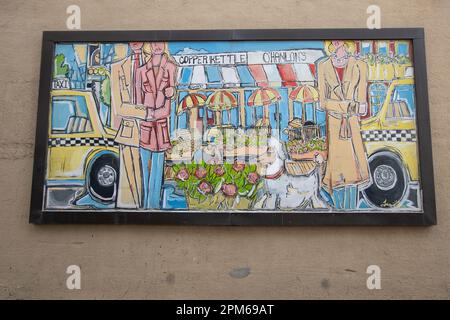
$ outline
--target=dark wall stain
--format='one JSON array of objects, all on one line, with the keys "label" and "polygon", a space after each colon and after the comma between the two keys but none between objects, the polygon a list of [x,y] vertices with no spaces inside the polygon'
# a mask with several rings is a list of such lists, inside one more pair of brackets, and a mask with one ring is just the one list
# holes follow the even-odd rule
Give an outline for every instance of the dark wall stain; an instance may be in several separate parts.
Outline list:
[{"label": "dark wall stain", "polygon": [[247,277],[250,273],[250,268],[248,267],[244,267],[240,268],[235,268],[230,271],[229,274],[231,277],[239,279]]},{"label": "dark wall stain", "polygon": [[325,279],[322,279],[321,283],[321,287],[324,289],[329,289],[330,285],[330,283],[329,279],[323,278]]},{"label": "dark wall stain", "polygon": [[175,274],[173,273],[168,273],[166,276],[166,282],[169,284],[174,284],[175,282]]}]

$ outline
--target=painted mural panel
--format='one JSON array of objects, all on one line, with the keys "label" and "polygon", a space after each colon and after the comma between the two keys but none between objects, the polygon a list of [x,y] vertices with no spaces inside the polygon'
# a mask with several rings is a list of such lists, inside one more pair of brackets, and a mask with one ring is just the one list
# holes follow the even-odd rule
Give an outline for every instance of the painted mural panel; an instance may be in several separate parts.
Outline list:
[{"label": "painted mural panel", "polygon": [[58,43],[55,48],[49,120],[46,180],[43,210],[134,210],[141,211],[164,210],[186,212],[191,210],[216,212],[234,210],[247,212],[282,210],[295,212],[398,211],[422,211],[422,203],[418,164],[415,93],[410,41],[378,41],[234,41],[95,43]]}]

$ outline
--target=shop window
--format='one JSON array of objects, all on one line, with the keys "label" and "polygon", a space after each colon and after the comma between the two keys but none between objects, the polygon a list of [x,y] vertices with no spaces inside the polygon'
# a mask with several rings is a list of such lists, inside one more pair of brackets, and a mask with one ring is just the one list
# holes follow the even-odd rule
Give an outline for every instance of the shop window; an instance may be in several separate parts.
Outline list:
[{"label": "shop window", "polygon": [[231,123],[231,111],[229,110],[223,110],[222,113],[222,124],[225,125],[230,125]]},{"label": "shop window", "polygon": [[[202,121],[206,121],[207,126],[210,126],[214,124],[214,112],[209,109],[206,107],[198,107],[198,116],[197,120]],[[203,119],[205,116],[206,113],[206,119]]]},{"label": "shop window", "polygon": [[184,112],[179,115],[178,116],[177,128],[180,129],[188,129],[188,125],[189,121],[188,116],[188,112]]},{"label": "shop window", "polygon": [[316,112],[314,103],[295,103],[294,101],[294,118],[302,118],[303,120],[303,112],[305,109],[305,115],[304,120],[307,121],[316,121],[315,119],[316,117],[315,112]]},{"label": "shop window", "polygon": [[101,55],[100,48],[99,44],[89,44],[88,48],[89,56],[89,66],[99,66],[101,61]]},{"label": "shop window", "polygon": [[388,53],[388,46],[386,42],[384,41],[380,41],[378,44],[378,53],[381,55],[387,55]]},{"label": "shop window", "polygon": [[405,42],[398,42],[397,47],[397,55],[402,56],[408,56],[409,54],[409,43]]},{"label": "shop window", "polygon": [[253,118],[255,123],[259,120],[263,119],[264,115],[264,108],[261,106],[255,106],[257,107],[252,107],[253,109]]},{"label": "shop window", "polygon": [[372,51],[372,46],[370,42],[364,41],[363,41],[361,45],[361,54],[363,55],[367,55],[371,53]]}]

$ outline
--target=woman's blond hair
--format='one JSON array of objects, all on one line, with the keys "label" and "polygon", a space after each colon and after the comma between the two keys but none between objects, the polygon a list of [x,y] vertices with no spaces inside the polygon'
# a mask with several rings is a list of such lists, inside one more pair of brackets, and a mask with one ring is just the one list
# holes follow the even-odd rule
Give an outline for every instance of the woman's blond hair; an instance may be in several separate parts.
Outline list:
[{"label": "woman's blond hair", "polygon": [[[346,40],[345,42],[344,40],[344,46],[346,51],[349,55],[353,55],[354,54],[356,50],[356,46],[355,41]],[[335,52],[336,49],[331,40],[326,40],[324,45],[327,55],[330,55]]]},{"label": "woman's blond hair", "polygon": [[[151,46],[151,42],[145,42],[142,49],[145,55],[151,55],[152,50]],[[168,44],[168,42],[164,42],[165,44],[165,48],[163,54],[166,55],[169,61],[175,62],[169,51]]]}]

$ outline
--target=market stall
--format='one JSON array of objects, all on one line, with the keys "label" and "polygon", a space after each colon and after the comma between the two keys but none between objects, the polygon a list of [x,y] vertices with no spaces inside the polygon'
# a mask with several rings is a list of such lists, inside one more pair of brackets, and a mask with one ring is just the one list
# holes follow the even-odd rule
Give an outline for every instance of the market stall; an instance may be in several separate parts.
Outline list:
[{"label": "market stall", "polygon": [[[257,130],[261,127],[271,128],[273,133],[286,142],[287,136],[283,131],[294,117],[294,103],[300,101],[300,95],[304,94],[304,102],[309,101],[309,94],[314,98],[318,96],[312,90],[316,80],[316,62],[325,55],[322,49],[297,49],[276,51],[246,52],[205,53],[180,54],[173,56],[179,66],[177,80],[177,111],[171,115],[176,118],[171,125],[172,137],[175,137],[174,131],[185,130],[198,130],[202,137],[201,146],[209,142],[204,140],[211,136],[210,132],[220,132],[224,147],[223,153],[224,157],[247,155],[260,152],[259,147],[265,141],[260,141]],[[177,161],[188,161],[189,159],[173,158]],[[294,100],[288,97],[295,95]]]},{"label": "market stall", "polygon": [[[256,121],[252,116],[247,114],[245,106],[250,94],[262,88],[288,88],[288,95],[292,89],[301,84],[315,85],[316,62],[325,55],[322,49],[296,49],[292,50],[241,52],[207,53],[178,54],[173,56],[178,64],[177,91],[181,93],[200,92],[209,96],[214,93],[223,90],[235,96],[233,100],[237,100],[239,114],[232,125],[245,127],[254,126]],[[280,107],[285,108],[290,120],[293,118],[292,105],[290,100],[286,99]],[[173,130],[180,128],[179,124]],[[221,114],[216,112],[217,117]]]}]

